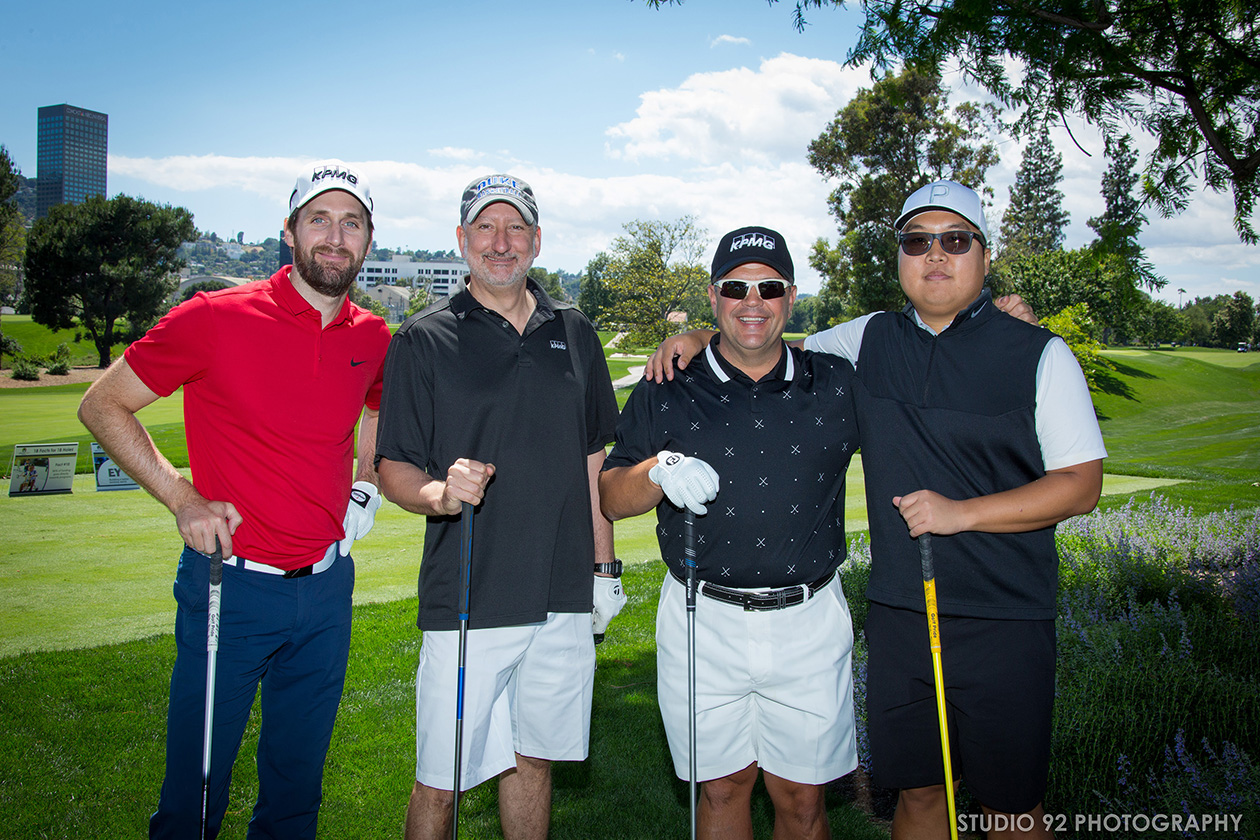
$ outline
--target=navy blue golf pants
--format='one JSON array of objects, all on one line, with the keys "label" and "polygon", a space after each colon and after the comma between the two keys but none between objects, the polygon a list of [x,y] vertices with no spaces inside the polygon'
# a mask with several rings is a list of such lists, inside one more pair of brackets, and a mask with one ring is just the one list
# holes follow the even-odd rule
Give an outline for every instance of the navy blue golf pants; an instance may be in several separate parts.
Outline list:
[{"label": "navy blue golf pants", "polygon": [[[207,837],[215,837],[225,814],[232,768],[257,690],[261,684],[261,722],[257,754],[259,792],[247,833],[250,840],[314,838],[321,799],[323,766],[343,688],[349,650],[354,563],[350,557],[342,557],[322,573],[292,579],[225,565],[223,571],[219,649],[217,654],[211,768],[207,810]],[[166,772],[157,811],[150,818],[150,837],[180,840],[198,837],[202,810],[203,742],[207,655],[208,558],[186,547],[180,558],[174,592],[178,605],[175,632],[178,653],[172,675],[167,728]]]}]

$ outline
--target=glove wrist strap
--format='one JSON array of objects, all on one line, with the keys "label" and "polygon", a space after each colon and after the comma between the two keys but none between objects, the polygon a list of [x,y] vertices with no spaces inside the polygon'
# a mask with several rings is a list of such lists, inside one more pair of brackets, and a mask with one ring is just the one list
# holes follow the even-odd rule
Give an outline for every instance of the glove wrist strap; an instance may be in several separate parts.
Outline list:
[{"label": "glove wrist strap", "polygon": [[622,575],[623,569],[623,563],[619,558],[610,563],[598,563],[594,564],[594,572],[598,574],[607,575],[618,578]]}]

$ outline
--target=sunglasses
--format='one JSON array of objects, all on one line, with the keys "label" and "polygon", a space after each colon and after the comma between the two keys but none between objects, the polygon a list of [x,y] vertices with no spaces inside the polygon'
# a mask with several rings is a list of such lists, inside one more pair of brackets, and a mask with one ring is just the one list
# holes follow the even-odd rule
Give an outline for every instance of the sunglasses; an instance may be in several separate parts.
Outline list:
[{"label": "sunglasses", "polygon": [[971,248],[973,240],[979,239],[983,248],[985,244],[983,237],[978,233],[960,230],[937,233],[922,232],[900,233],[897,238],[903,253],[908,256],[920,256],[928,253],[931,248],[933,240],[939,240],[942,250],[949,255],[965,255]]},{"label": "sunglasses", "polygon": [[772,300],[785,296],[788,285],[786,281],[779,279],[766,279],[758,281],[734,280],[723,280],[714,284],[722,297],[738,300],[746,299],[751,286],[756,285],[760,298],[764,300]]}]

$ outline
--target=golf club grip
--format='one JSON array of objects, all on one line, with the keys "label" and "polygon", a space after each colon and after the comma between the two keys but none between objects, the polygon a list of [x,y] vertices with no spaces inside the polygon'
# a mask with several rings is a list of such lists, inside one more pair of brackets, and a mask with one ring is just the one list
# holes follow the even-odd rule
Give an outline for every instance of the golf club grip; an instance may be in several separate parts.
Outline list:
[{"label": "golf club grip", "polygon": [[461,620],[467,620],[469,615],[470,593],[471,561],[474,509],[472,503],[464,502],[462,506],[461,527],[462,531],[460,564],[461,568],[461,602],[459,612]]},{"label": "golf club grip", "polygon": [[694,514],[689,508],[684,514],[684,555],[686,598],[687,610],[695,611],[697,588],[697,567],[694,530],[695,526]]},{"label": "golf club grip", "polygon": [[209,582],[211,586],[217,586],[221,584],[222,580],[222,569],[224,560],[220,540],[216,534],[215,541],[215,548],[212,554],[210,555]]},{"label": "golf club grip", "polygon": [[[219,645],[221,602],[221,589],[224,561],[220,541],[216,535],[215,542],[215,551],[210,555],[207,619],[207,652],[212,654],[217,651]],[[213,669],[213,659],[209,662],[209,667]]]},{"label": "golf club grip", "polygon": [[923,533],[917,539],[922,569],[922,577],[925,582],[934,580],[934,566],[930,533]]}]

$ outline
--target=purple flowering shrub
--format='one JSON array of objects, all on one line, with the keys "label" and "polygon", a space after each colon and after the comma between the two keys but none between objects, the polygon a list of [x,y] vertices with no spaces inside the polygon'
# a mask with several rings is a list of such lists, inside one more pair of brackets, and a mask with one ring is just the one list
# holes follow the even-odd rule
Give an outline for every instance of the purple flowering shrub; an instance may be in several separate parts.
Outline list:
[{"label": "purple flowering shrub", "polygon": [[[1260,756],[1260,511],[1228,511],[1201,515],[1156,498],[1067,520],[1057,528],[1060,569],[1057,672],[1050,781],[1045,803],[1046,813],[1068,819],[1060,837],[1155,837],[1146,830],[1078,827],[1075,816],[1126,814],[1145,817],[1125,825],[1149,825],[1153,817],[1212,813],[1239,816],[1237,831],[1176,833],[1166,829],[1157,836],[1260,836],[1260,773],[1252,756]],[[867,612],[865,588],[870,572],[870,545],[864,533],[853,538],[840,574],[853,614],[856,643],[853,663],[859,759],[869,770],[870,754],[866,723],[866,648],[861,634]],[[964,812],[975,807],[964,789],[959,803]]]},{"label": "purple flowering shrub", "polygon": [[1230,816],[1228,821],[1214,817],[1210,822],[1211,830],[1169,832],[1173,837],[1253,837],[1260,822],[1260,790],[1255,783],[1259,769],[1250,757],[1230,741],[1224,741],[1219,750],[1213,748],[1206,738],[1201,741],[1201,755],[1197,755],[1187,746],[1184,731],[1179,729],[1172,744],[1165,746],[1162,766],[1147,771],[1144,778],[1136,779],[1133,765],[1124,753],[1117,758],[1116,769],[1119,794],[1104,803],[1110,813],[1179,815],[1188,821],[1193,817],[1201,823],[1204,814]]},{"label": "purple flowering shrub", "polygon": [[[1126,813],[1151,815],[1231,813],[1242,817],[1237,836],[1256,836],[1256,799],[1238,799],[1239,791],[1260,789],[1260,777],[1250,756],[1260,754],[1260,580],[1257,532],[1260,511],[1229,511],[1200,516],[1154,499],[1072,519],[1059,526],[1060,582],[1057,685],[1048,812],[1066,814]],[[1136,833],[1085,832],[1075,836],[1140,836]],[[1185,743],[1202,743],[1203,755],[1191,755]]]}]

